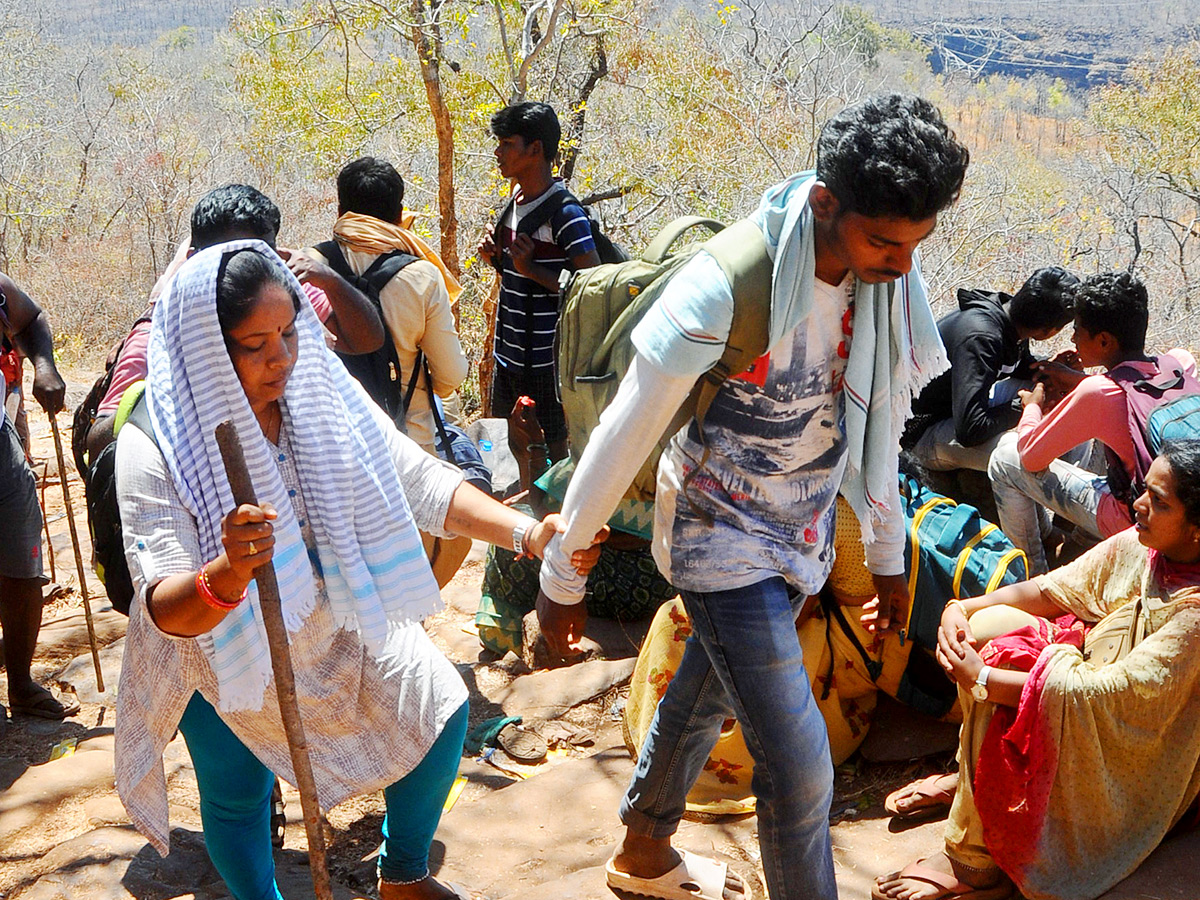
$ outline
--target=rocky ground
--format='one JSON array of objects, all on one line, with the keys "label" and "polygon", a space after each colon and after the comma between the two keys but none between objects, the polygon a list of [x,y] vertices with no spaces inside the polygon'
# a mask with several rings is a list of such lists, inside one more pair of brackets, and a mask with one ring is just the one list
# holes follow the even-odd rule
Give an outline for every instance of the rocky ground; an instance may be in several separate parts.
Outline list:
[{"label": "rocky ground", "polygon": [[[33,414],[34,456],[49,460],[46,500],[58,587],[50,587],[35,674],[78,696],[82,712],[63,723],[21,717],[0,719],[0,900],[108,900],[225,900],[228,895],[204,853],[194,776],[182,739],[172,742],[165,756],[173,825],[172,853],[163,860],[130,825],[113,787],[113,720],[125,619],[110,609],[93,574],[88,580],[105,690],[97,690],[70,538],[46,418]],[[483,568],[480,546],[444,592],[448,607],[426,625],[436,641],[458,667],[471,691],[472,723],[499,714],[518,715],[549,736],[569,732],[575,737],[538,766],[519,765],[497,751],[490,759],[462,758],[463,790],[443,820],[433,851],[434,873],[496,900],[603,900],[614,895],[604,885],[603,866],[620,832],[615,810],[634,766],[621,737],[620,711],[640,636],[638,629],[594,621],[592,635],[603,649],[598,657],[567,669],[533,671],[512,657],[498,660],[481,649],[471,627]],[[896,786],[945,764],[954,735],[936,723],[921,722],[896,707],[882,706],[867,745],[839,771],[831,817],[838,881],[843,898],[866,898],[874,875],[894,870],[940,846],[940,822],[896,830],[882,810],[883,797]],[[369,795],[327,811],[333,835],[329,865],[338,899],[375,897],[373,861],[382,815],[382,798]],[[1191,872],[1200,837],[1193,833],[1167,843],[1132,877],[1105,896],[1109,900],[1200,898]],[[753,816],[711,822],[684,822],[677,840],[685,848],[724,858],[749,880],[758,897],[764,896],[756,839],[756,822]],[[288,824],[285,848],[277,854],[281,890],[288,899],[312,897],[298,794],[286,788]],[[80,482],[71,469],[69,485],[88,559]]]}]

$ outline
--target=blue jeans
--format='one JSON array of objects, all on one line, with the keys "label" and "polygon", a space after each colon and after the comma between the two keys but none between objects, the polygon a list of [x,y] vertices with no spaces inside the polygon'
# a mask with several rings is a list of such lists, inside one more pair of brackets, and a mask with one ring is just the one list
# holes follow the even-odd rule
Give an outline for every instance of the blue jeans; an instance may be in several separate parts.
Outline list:
[{"label": "blue jeans", "polygon": [[[1102,537],[1097,521],[1097,513],[1102,495],[1111,493],[1106,478],[1063,458],[1056,459],[1042,472],[1032,472],[1026,469],[1020,459],[1015,431],[1004,434],[990,458],[988,470],[1002,530],[1016,547],[1024,551],[1028,559],[1030,577],[1049,571],[1042,540],[1050,521],[1045,510],[1057,513],[1095,537]],[[1073,451],[1067,455],[1070,459],[1082,459],[1084,454]]]},{"label": "blue jeans", "polygon": [[762,862],[771,900],[820,900],[837,897],[828,820],[833,790],[833,772],[825,723],[814,701],[795,627],[796,613],[783,578],[775,577],[743,588],[711,593],[681,592],[693,629],[678,669],[657,708],[620,811],[622,822],[634,833],[659,839],[673,835],[683,814],[686,795],[698,777],[718,737],[723,721],[732,716],[738,721],[755,764],[752,789],[756,797]]},{"label": "blue jeans", "polygon": [[[270,795],[276,776],[236,737],[208,702],[195,692],[179,724],[192,758],[200,794],[200,808],[206,846],[211,859],[235,900],[282,900],[276,884],[270,829]],[[412,881],[428,874],[428,855],[444,803],[457,773],[469,713],[466,702],[450,718],[428,753],[408,775],[383,790],[387,812],[383,826],[384,843],[379,865],[381,876],[390,881]]]}]

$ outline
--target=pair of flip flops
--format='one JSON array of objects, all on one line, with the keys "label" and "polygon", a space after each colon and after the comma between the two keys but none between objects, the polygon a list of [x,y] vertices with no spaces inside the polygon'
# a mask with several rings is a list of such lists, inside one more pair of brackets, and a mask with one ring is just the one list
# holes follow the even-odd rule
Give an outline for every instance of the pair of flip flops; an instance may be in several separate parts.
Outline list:
[{"label": "pair of flip flops", "polygon": [[[681,860],[676,867],[656,878],[645,878],[622,872],[616,869],[611,859],[605,865],[607,886],[616,890],[660,900],[722,900],[727,879],[728,867],[726,863],[678,849]],[[742,880],[743,900],[752,900],[752,894],[748,885]]]},{"label": "pair of flip flops", "polygon": [[60,702],[51,692],[47,691],[27,701],[21,702],[12,702],[9,708],[12,715],[22,715],[52,720],[61,720],[77,714],[81,708],[79,703],[74,701]]}]

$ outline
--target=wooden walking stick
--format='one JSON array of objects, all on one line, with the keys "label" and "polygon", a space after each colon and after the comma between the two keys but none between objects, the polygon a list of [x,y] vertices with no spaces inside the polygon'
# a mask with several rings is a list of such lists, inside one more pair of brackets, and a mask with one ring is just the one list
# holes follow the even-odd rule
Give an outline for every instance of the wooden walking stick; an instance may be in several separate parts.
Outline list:
[{"label": "wooden walking stick", "polygon": [[43,474],[41,482],[41,508],[47,545],[47,555],[49,562],[52,582],[57,582],[55,563],[55,558],[51,539],[49,523],[46,508],[45,496],[48,480],[48,460],[43,467]]},{"label": "wooden walking stick", "polygon": [[86,579],[86,575],[76,528],[69,491],[67,473],[61,439],[55,414],[48,414],[56,452],[65,508],[76,561],[78,575],[91,651],[97,682],[97,690],[102,694],[105,688],[100,662]]},{"label": "wooden walking stick", "polygon": [[[288,742],[297,787],[300,794],[316,900],[333,900],[326,860],[326,851],[318,798],[296,695],[294,675],[273,563],[267,562],[255,570],[254,576],[258,586],[259,602],[266,633],[281,715]],[[259,505],[235,427],[229,419],[216,426],[215,435],[236,504]]]}]

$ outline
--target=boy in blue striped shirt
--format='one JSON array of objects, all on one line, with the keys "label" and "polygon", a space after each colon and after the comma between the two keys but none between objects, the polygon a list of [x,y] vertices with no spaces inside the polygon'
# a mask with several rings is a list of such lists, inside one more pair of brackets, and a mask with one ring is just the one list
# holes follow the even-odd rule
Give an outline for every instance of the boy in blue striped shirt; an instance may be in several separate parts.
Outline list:
[{"label": "boy in blue striped shirt", "polygon": [[554,332],[558,317],[558,284],[561,271],[590,268],[600,263],[588,218],[576,198],[553,175],[552,164],[557,154],[561,131],[557,115],[547,103],[525,101],[503,108],[492,117],[491,129],[498,141],[495,153],[501,175],[518,183],[512,199],[498,219],[493,233],[480,246],[480,253],[502,274],[493,352],[496,362],[493,379],[492,408],[494,415],[506,416],[521,395],[534,399],[552,462],[567,456],[567,435],[564,414],[556,396],[553,351]]}]

